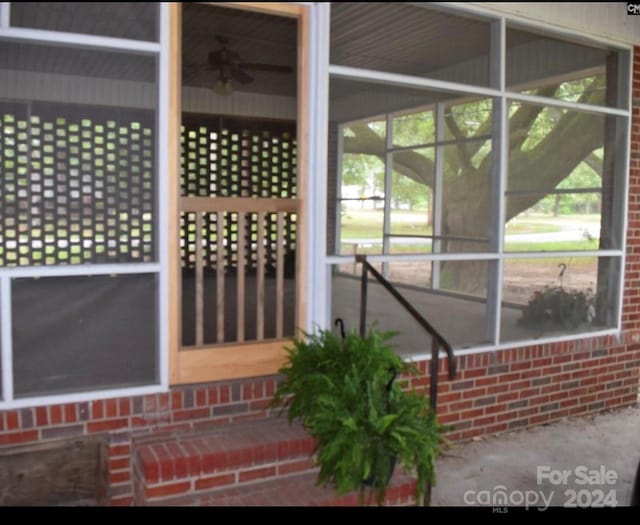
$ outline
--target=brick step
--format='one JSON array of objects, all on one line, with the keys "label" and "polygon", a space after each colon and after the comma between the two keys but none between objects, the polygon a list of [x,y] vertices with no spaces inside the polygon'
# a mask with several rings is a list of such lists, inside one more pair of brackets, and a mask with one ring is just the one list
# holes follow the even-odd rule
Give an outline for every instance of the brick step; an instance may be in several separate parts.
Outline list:
[{"label": "brick step", "polygon": [[[355,492],[341,496],[337,496],[331,487],[320,487],[315,485],[317,471],[313,471],[259,482],[250,485],[229,487],[198,494],[190,494],[153,503],[150,505],[183,506],[354,506],[359,505],[359,494]],[[393,506],[406,506],[415,504],[415,480],[396,468],[385,498],[384,505]],[[376,505],[375,500],[366,503]]]},{"label": "brick step", "polygon": [[218,488],[237,486],[253,483],[261,480],[286,476],[296,473],[307,472],[315,467],[311,455],[314,445],[313,439],[298,425],[289,426],[285,417],[236,423],[209,430],[169,436],[166,440],[136,444],[134,458],[134,481],[137,504],[162,503],[165,499],[179,495],[194,494]]}]

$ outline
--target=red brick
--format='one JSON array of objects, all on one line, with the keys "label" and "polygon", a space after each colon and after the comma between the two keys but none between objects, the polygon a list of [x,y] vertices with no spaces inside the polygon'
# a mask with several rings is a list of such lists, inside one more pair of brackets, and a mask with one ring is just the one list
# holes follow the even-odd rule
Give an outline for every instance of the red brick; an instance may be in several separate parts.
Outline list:
[{"label": "red brick", "polygon": [[174,421],[181,421],[188,420],[192,419],[205,418],[209,417],[210,413],[209,408],[199,408],[195,409],[191,409],[187,410],[177,411],[173,413],[173,417]]},{"label": "red brick", "polygon": [[34,430],[30,430],[28,431],[16,432],[12,432],[0,434],[0,445],[5,445],[21,443],[36,441],[38,438],[38,431]]},{"label": "red brick", "polygon": [[231,473],[209,477],[198,479],[195,482],[195,491],[205,490],[217,487],[232,485],[235,483],[235,474]]},{"label": "red brick", "polygon": [[513,363],[510,366],[511,371],[514,372],[531,368],[532,364],[528,361],[523,362]]},{"label": "red brick", "polygon": [[438,420],[440,424],[447,425],[449,424],[460,420],[460,414],[458,413],[453,413],[449,414],[438,416]]},{"label": "red brick", "polygon": [[6,427],[9,431],[18,429],[20,425],[19,424],[19,413],[16,411],[6,411],[5,414],[6,423]]},{"label": "red brick", "polygon": [[464,370],[463,373],[463,378],[466,379],[472,378],[481,377],[486,375],[486,369],[474,369],[472,370]]},{"label": "red brick", "polygon": [[36,422],[37,426],[46,426],[48,423],[48,416],[46,407],[36,407],[35,411],[36,415]]},{"label": "red brick", "polygon": [[109,450],[110,457],[118,456],[122,456],[129,455],[131,452],[131,445],[127,444],[124,445],[120,444],[118,445],[112,445]]},{"label": "red brick", "polygon": [[483,411],[482,407],[477,409],[469,410],[461,413],[461,418],[464,419],[472,419],[479,416],[483,415]]},{"label": "red brick", "polygon": [[510,374],[505,374],[500,376],[499,378],[499,382],[502,383],[514,381],[520,378],[520,374],[518,373],[508,373]]},{"label": "red brick", "polygon": [[239,473],[239,481],[240,483],[254,480],[264,478],[272,477],[276,475],[276,470],[275,466],[271,466],[251,470],[243,471]]},{"label": "red brick", "polygon": [[490,417],[485,417],[476,419],[472,422],[474,427],[485,426],[490,424],[495,423],[496,417],[494,416],[488,416]]},{"label": "red brick", "polygon": [[486,431],[489,434],[498,433],[503,432],[507,430],[507,424],[505,423],[498,423],[500,424],[493,425],[487,428]]},{"label": "red brick", "polygon": [[62,406],[58,405],[54,405],[49,407],[49,412],[50,416],[49,418],[52,425],[57,425],[63,423],[63,413]]},{"label": "red brick", "polygon": [[180,494],[187,492],[191,489],[191,484],[189,481],[174,483],[162,485],[145,489],[145,496],[147,499],[156,498],[175,495]]},{"label": "red brick", "polygon": [[578,404],[578,400],[575,398],[572,398],[568,399],[561,401],[560,406],[562,408],[564,408],[574,406]]},{"label": "red brick", "polygon": [[119,416],[127,416],[131,414],[131,400],[128,398],[123,398],[119,400],[118,405],[118,409]]},{"label": "red brick", "polygon": [[109,470],[112,471],[127,469],[130,467],[130,457],[123,457],[125,458],[110,459],[109,464]]},{"label": "red brick", "polygon": [[542,375],[542,369],[538,368],[537,369],[533,369],[522,371],[521,374],[522,379],[533,378],[538,377]]},{"label": "red brick", "polygon": [[218,403],[222,404],[226,404],[230,402],[230,396],[231,398],[230,389],[228,385],[220,385],[218,388]]},{"label": "red brick", "polygon": [[91,418],[94,419],[102,419],[104,416],[104,402],[101,400],[97,400],[92,402],[91,407]]},{"label": "red brick", "polygon": [[260,400],[256,400],[250,401],[249,405],[249,409],[252,410],[257,410],[261,411],[266,409],[270,407],[271,401],[270,399],[264,399]]},{"label": "red brick", "polygon": [[497,383],[498,381],[498,377],[496,376],[493,376],[489,377],[485,377],[476,379],[475,384],[477,387],[493,385]]},{"label": "red brick", "polygon": [[132,506],[133,504],[133,497],[131,496],[125,496],[127,497],[114,498],[108,503],[112,506]]},{"label": "red brick", "polygon": [[115,399],[109,399],[105,401],[105,414],[107,418],[116,418],[118,415],[118,401]]},{"label": "red brick", "polygon": [[128,427],[129,423],[128,419],[123,418],[121,419],[116,419],[101,421],[91,422],[87,423],[87,430],[89,433],[106,432],[113,430],[124,428]]},{"label": "red brick", "polygon": [[452,403],[448,406],[451,411],[459,411],[471,408],[473,405],[473,400],[468,400],[464,401],[460,401]]},{"label": "red brick", "polygon": [[518,399],[518,393],[516,392],[510,392],[508,393],[502,394],[497,397],[497,401],[498,403],[510,401]]},{"label": "red brick", "polygon": [[508,383],[503,383],[496,385],[487,387],[487,394],[489,395],[499,393],[503,393],[508,391],[509,387]]},{"label": "red brick", "polygon": [[463,399],[467,399],[471,398],[480,397],[484,396],[486,392],[486,388],[477,388],[475,389],[463,391]]},{"label": "red brick", "polygon": [[196,406],[200,407],[208,405],[207,404],[206,397],[206,390],[202,389],[198,389],[196,392],[195,398],[196,402]]},{"label": "red brick", "polygon": [[111,472],[109,476],[109,480],[111,484],[115,484],[120,483],[131,481],[130,472],[131,471],[127,470],[125,471],[115,472]]},{"label": "red brick", "polygon": [[528,398],[534,396],[538,394],[540,389],[538,388],[533,388],[529,389],[521,390],[519,393],[520,398]]},{"label": "red brick", "polygon": [[549,420],[551,416],[548,413],[540,415],[531,417],[529,422],[533,425],[535,425],[543,423]]},{"label": "red brick", "polygon": [[459,392],[452,392],[450,393],[449,393],[438,396],[438,403],[440,403],[445,404],[450,402],[459,400],[461,398],[462,394]]},{"label": "red brick", "polygon": [[63,406],[64,412],[64,417],[65,423],[73,423],[77,421],[76,404],[66,404]]},{"label": "red brick", "polygon": [[310,458],[282,464],[278,464],[278,475],[282,476],[285,475],[297,472],[301,472],[309,470],[315,467],[315,461]]},{"label": "red brick", "polygon": [[171,409],[174,410],[178,410],[182,408],[183,408],[183,398],[182,391],[176,390],[171,392]]},{"label": "red brick", "polygon": [[497,404],[490,406],[485,407],[485,412],[487,415],[505,411],[506,409],[507,411],[507,405],[503,403],[501,404]]}]

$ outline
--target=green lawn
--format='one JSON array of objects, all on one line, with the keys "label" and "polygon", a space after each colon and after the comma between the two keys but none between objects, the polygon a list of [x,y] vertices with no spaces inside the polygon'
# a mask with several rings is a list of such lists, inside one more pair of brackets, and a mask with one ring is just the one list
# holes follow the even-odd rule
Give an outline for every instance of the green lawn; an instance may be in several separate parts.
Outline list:
[{"label": "green lawn", "polygon": [[[349,209],[343,212],[341,219],[341,230],[343,239],[366,239],[381,238],[383,223],[383,210],[369,210]],[[433,229],[428,223],[426,211],[393,210],[391,217],[391,230],[393,234],[412,235],[430,235]],[[507,226],[507,234],[536,233],[546,233],[561,231],[560,223],[572,221],[572,217],[533,217],[511,221]],[[600,216],[580,216],[580,220],[586,222],[596,222]]]}]

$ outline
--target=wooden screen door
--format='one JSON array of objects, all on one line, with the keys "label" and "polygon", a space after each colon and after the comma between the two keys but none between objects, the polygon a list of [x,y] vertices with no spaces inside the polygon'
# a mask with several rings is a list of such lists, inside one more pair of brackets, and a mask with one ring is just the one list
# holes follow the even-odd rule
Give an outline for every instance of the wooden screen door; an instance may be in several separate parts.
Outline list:
[{"label": "wooden screen door", "polygon": [[[189,8],[174,3],[171,8],[171,77],[170,96],[173,119],[170,137],[181,136],[180,142],[169,145],[174,169],[172,184],[171,250],[170,319],[170,365],[172,385],[273,374],[283,362],[287,338],[295,335],[305,319],[305,236],[298,233],[306,230],[305,194],[306,188],[306,90],[307,7],[282,4],[227,3],[223,5],[192,4]],[[294,43],[289,54],[294,119],[256,117],[255,107],[288,95],[275,93],[276,79],[271,82],[264,76],[281,65],[278,80],[286,90],[286,52],[269,54],[273,67],[264,67],[265,61],[239,58],[247,53],[247,42],[260,46],[260,34],[271,26],[276,41],[289,31]],[[212,31],[206,44],[213,50],[199,54],[194,40],[200,21],[215,12],[222,23]],[[210,102],[213,95],[202,91],[202,83],[214,83],[215,97],[236,96],[237,104],[229,104],[230,98]],[[197,108],[212,104],[214,112],[181,108],[180,102],[187,100],[192,107],[197,96]],[[193,64],[198,56],[208,58],[208,64]],[[233,70],[245,64],[250,75]],[[221,114],[220,108],[233,108],[231,113]],[[198,77],[198,68],[209,71]],[[242,87],[254,83],[252,91]]]}]

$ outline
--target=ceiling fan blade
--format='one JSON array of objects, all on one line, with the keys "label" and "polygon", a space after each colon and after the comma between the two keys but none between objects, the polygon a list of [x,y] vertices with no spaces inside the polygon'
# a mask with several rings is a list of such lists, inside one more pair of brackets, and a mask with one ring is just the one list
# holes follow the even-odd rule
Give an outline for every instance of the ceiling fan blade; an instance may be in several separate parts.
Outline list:
[{"label": "ceiling fan blade", "polygon": [[258,71],[262,71],[278,73],[291,73],[293,70],[293,68],[289,66],[271,64],[249,63],[241,63],[237,65],[243,69]]},{"label": "ceiling fan blade", "polygon": [[242,84],[247,84],[253,82],[254,78],[244,71],[238,67],[234,67],[231,72],[232,78]]}]

